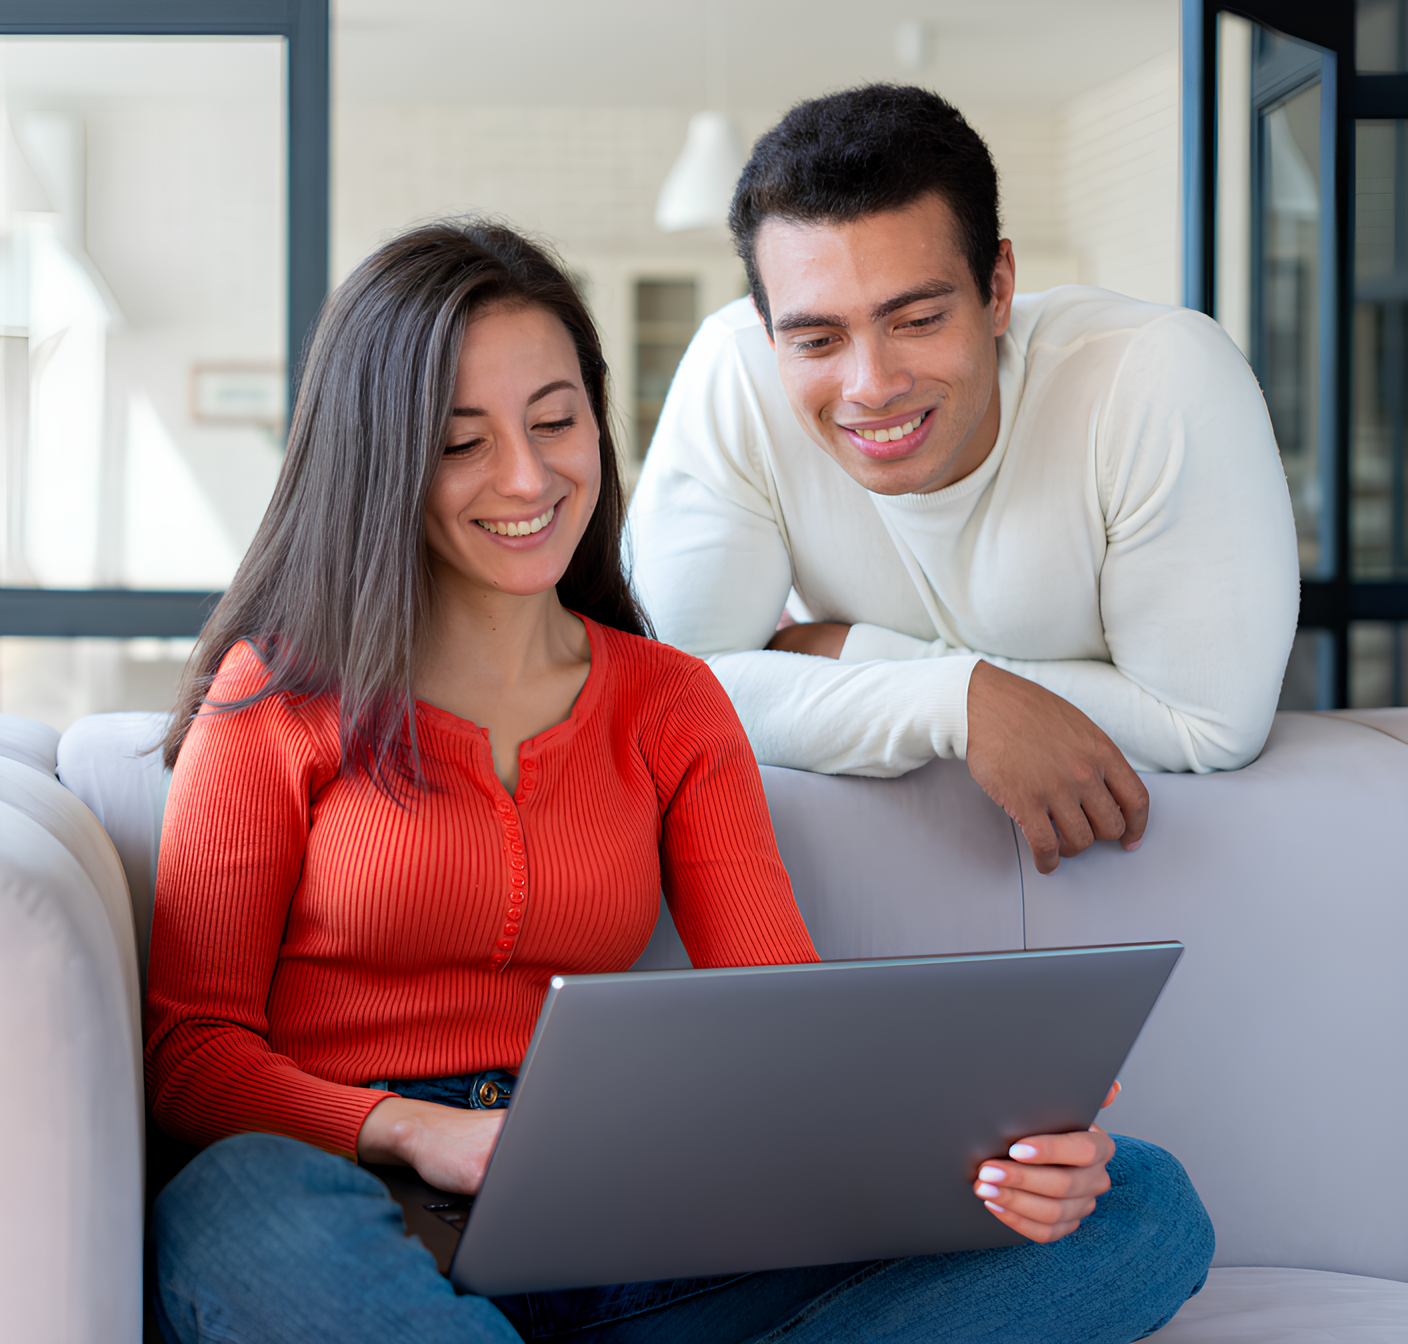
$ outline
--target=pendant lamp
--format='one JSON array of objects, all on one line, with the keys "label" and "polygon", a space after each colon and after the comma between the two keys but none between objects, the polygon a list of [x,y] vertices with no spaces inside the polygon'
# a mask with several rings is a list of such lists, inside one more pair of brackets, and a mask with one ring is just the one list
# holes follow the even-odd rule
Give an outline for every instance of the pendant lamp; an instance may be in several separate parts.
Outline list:
[{"label": "pendant lamp", "polygon": [[744,165],[744,158],[739,138],[727,115],[718,111],[700,111],[691,117],[684,147],[665,179],[656,204],[655,223],[661,231],[670,232],[725,225],[736,183]]}]

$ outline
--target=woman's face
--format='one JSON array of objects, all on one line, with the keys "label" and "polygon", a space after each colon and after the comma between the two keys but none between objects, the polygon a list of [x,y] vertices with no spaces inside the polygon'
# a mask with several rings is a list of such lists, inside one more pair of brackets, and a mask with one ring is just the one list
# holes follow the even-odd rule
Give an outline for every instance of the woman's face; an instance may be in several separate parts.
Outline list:
[{"label": "woman's face", "polygon": [[447,444],[426,503],[425,526],[432,567],[443,582],[456,576],[484,589],[525,596],[547,591],[560,580],[586,528],[600,490],[599,431],[585,391],[573,341],[560,319],[540,307],[495,305],[469,323],[460,354]]}]

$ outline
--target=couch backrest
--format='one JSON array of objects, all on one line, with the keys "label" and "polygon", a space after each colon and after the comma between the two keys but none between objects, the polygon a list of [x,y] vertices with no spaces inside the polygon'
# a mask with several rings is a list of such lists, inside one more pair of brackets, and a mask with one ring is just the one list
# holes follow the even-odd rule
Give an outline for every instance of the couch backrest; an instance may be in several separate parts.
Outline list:
[{"label": "couch backrest", "polygon": [[136,930],[139,968],[145,981],[161,825],[170,777],[156,748],[166,732],[169,717],[160,713],[129,712],[88,716],[75,722],[59,739],[56,760],[59,782],[87,805],[111,839],[127,878]]}]

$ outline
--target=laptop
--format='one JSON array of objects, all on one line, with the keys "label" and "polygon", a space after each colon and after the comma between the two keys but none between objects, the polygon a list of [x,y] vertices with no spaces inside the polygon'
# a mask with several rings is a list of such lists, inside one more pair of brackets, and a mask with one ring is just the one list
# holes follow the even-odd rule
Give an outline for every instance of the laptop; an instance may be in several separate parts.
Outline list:
[{"label": "laptop", "polygon": [[980,1164],[1025,1135],[1083,1130],[1092,1122],[1183,950],[1178,942],[748,968],[566,976],[553,978],[478,1197],[437,1192],[407,1167],[374,1167],[457,1290],[490,1296],[898,1257],[1019,1244],[1024,1240],[997,1221],[970,1190]]}]

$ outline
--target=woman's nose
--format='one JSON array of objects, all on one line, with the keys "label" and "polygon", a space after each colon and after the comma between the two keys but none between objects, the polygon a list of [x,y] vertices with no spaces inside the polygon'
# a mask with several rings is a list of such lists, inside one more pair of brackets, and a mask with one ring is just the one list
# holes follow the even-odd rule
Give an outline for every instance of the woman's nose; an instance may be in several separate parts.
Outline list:
[{"label": "woman's nose", "polygon": [[531,502],[540,499],[550,486],[551,474],[526,430],[518,429],[503,435],[500,440],[495,487],[500,496],[522,499]]}]

